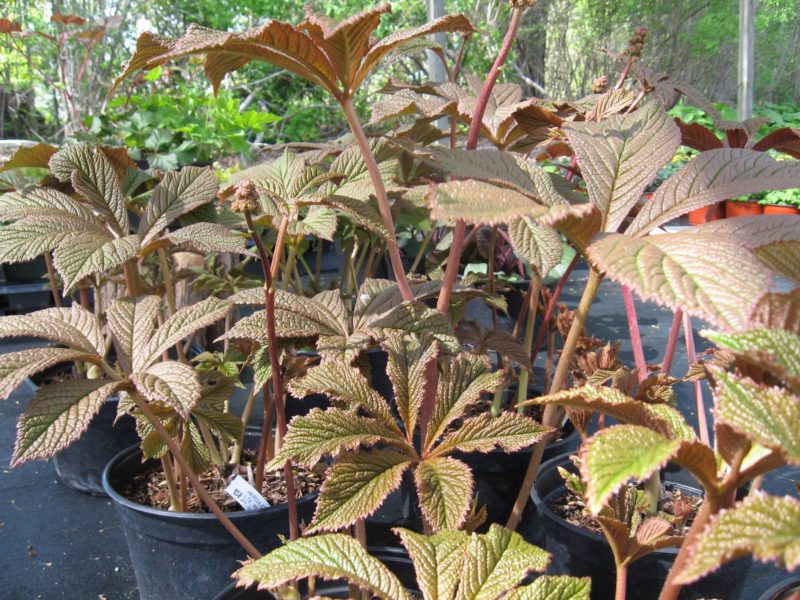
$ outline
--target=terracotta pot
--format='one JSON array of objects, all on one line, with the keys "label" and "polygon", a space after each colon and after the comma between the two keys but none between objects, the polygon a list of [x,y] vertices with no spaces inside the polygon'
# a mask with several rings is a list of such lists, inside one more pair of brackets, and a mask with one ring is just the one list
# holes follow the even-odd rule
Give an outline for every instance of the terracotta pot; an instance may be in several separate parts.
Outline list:
[{"label": "terracotta pot", "polygon": [[726,218],[731,218],[741,216],[749,216],[762,214],[764,211],[764,206],[756,202],[733,201],[729,200],[725,202],[725,212]]},{"label": "terracotta pot", "polygon": [[764,214],[773,214],[792,215],[796,215],[800,214],[800,210],[797,207],[785,205],[772,205],[768,204],[763,206],[764,210],[763,211]]},{"label": "terracotta pot", "polygon": [[722,202],[718,203],[690,211],[688,215],[689,223],[693,225],[697,225],[716,220],[725,218],[725,206]]}]

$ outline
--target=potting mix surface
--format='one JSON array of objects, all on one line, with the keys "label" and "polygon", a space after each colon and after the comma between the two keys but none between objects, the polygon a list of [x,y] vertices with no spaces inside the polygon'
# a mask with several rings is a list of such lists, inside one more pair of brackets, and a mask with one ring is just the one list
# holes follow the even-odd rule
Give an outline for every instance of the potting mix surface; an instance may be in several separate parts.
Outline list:
[{"label": "potting mix surface", "polygon": [[[12,600],[92,600],[97,599],[120,600],[139,598],[123,532],[111,501],[106,498],[90,496],[70,489],[60,483],[51,462],[32,462],[12,470],[8,468],[13,448],[16,420],[33,395],[33,388],[25,384],[0,405],[0,462],[3,470],[0,485],[0,598]],[[620,286],[604,281],[590,316],[588,327],[589,333],[605,339],[622,341],[620,357],[625,364],[633,364]],[[651,363],[661,361],[672,319],[671,311],[637,301],[646,360]],[[785,571],[755,562],[742,595],[743,600],[756,600],[763,591],[787,576]],[[795,481],[800,480],[800,468],[785,468],[768,476],[763,487],[775,495],[792,493]],[[565,289],[561,300],[571,306],[576,306],[588,273],[578,269]],[[690,384],[679,384],[676,389],[680,406],[691,421],[695,421],[694,397]],[[673,369],[679,374],[687,365],[683,344],[679,342]],[[3,342],[5,352],[16,349],[16,343]],[[237,397],[233,403],[234,409],[241,409],[242,399]],[[209,590],[208,598],[212,598],[218,590]],[[697,344],[705,341],[697,336]],[[708,404],[711,395],[706,391]]]}]

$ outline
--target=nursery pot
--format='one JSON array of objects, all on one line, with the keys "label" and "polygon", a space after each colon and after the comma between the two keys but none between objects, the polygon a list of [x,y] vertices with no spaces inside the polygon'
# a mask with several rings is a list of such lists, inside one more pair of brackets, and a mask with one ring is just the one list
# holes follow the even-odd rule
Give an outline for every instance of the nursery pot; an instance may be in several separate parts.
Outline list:
[{"label": "nursery pot", "polygon": [[[395,575],[408,592],[419,596],[420,592],[417,588],[414,567],[405,550],[393,547],[369,546],[368,551],[370,555],[379,560]],[[234,584],[230,584],[220,593],[213,600],[275,600],[275,596],[266,590],[259,591],[255,585],[245,588],[236,588]],[[318,579],[315,592],[316,596],[335,598],[350,598],[350,590],[346,583],[339,581],[328,582]],[[308,597],[307,591],[303,591],[302,595],[303,599]],[[305,587],[305,581],[301,587]]]},{"label": "nursery pot", "polygon": [[733,201],[729,200],[725,202],[725,214],[726,218],[732,218],[742,216],[749,216],[762,214],[764,211],[764,206],[756,202]]},{"label": "nursery pot", "polygon": [[800,593],[800,576],[796,576],[784,580],[771,587],[762,594],[759,598],[759,600],[791,600],[793,594]]},{"label": "nursery pot", "polygon": [[798,207],[785,205],[776,205],[768,204],[763,206],[763,214],[769,214],[792,215],[796,215],[800,214],[800,210]]},{"label": "nursery pot", "polygon": [[137,443],[138,437],[136,432],[134,419],[128,416],[122,417],[115,426],[114,421],[117,415],[118,397],[112,397],[105,402],[91,421],[87,429],[80,438],[58,453],[53,458],[54,467],[62,483],[75,490],[101,496],[106,496],[102,483],[103,470],[111,459],[130,446]]},{"label": "nursery pot", "polygon": [[[135,503],[121,495],[120,491],[124,484],[137,475],[159,467],[161,462],[150,460],[143,463],[139,446],[135,445],[118,454],[107,466],[103,473],[103,487],[114,503],[124,530],[135,573],[139,595],[142,600],[194,600],[208,597],[214,591],[223,588],[246,555],[242,548],[212,514],[171,512]],[[279,536],[288,536],[288,506],[283,504],[259,510],[227,513],[230,519],[261,552],[266,553],[282,544]],[[298,500],[298,516],[301,521],[309,522],[313,515],[316,493]],[[247,439],[252,447],[257,444],[258,435],[248,433]]]},{"label": "nursery pot", "polygon": [[[536,479],[533,497],[538,524],[544,531],[544,548],[553,555],[548,572],[578,576],[590,576],[592,580],[592,600],[613,600],[615,587],[615,565],[611,549],[603,536],[575,526],[558,516],[548,507],[548,503],[566,493],[566,488],[557,468],[561,467],[573,473],[578,471],[566,454],[543,463]],[[627,584],[627,600],[651,600],[657,597],[677,555],[679,548],[667,548],[652,553],[634,562],[628,567]],[[702,598],[723,598],[727,600],[738,600],[751,564],[750,558],[743,558],[726,564],[718,571],[689,586],[684,586],[679,596],[680,600],[698,600]],[[669,481],[674,474],[662,473],[667,486],[700,496],[701,490]]]},{"label": "nursery pot", "polygon": [[722,202],[690,211],[688,214],[689,224],[696,225],[716,220],[725,218],[725,206]]}]

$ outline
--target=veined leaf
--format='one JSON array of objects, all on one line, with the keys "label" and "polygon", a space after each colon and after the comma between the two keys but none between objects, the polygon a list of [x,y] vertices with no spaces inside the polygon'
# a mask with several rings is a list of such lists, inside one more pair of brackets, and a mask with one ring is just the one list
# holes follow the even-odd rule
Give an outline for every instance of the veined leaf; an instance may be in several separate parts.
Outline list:
[{"label": "veined leaf", "polygon": [[[235,442],[239,440],[243,431],[243,427],[241,419],[234,414],[212,409],[207,409],[196,407],[192,412],[192,416],[199,420],[203,421],[216,436],[223,440],[230,442]],[[208,400],[204,394],[204,401]]]},{"label": "veined leaf", "polygon": [[800,334],[800,288],[796,288],[788,293],[770,292],[763,295],[755,306],[751,315],[751,322],[755,328],[761,328],[785,330]]},{"label": "veined leaf", "polygon": [[513,590],[505,597],[509,600],[590,600],[591,579],[587,577],[582,578],[565,576],[541,576],[531,584]]},{"label": "veined leaf", "polygon": [[106,400],[122,383],[98,379],[76,379],[40,387],[19,420],[16,443],[11,463],[12,468],[32,459],[47,459],[79,438]]},{"label": "veined leaf", "polygon": [[398,528],[394,530],[400,538],[401,542],[408,552],[415,569],[418,583],[425,599],[450,600],[454,598],[465,559],[469,536],[463,532],[449,531],[430,536],[415,533],[405,529]]},{"label": "veined leaf", "polygon": [[290,223],[289,232],[295,235],[310,235],[330,241],[333,241],[333,237],[337,229],[338,221],[337,213],[333,210],[320,206],[311,206],[306,215],[302,220]]},{"label": "veined leaf", "polygon": [[146,350],[140,354],[142,361],[134,361],[134,370],[144,369],[155,361],[165,352],[195,332],[208,326],[223,318],[229,309],[228,302],[214,297],[210,297],[195,304],[179,310],[160,326],[150,341]]},{"label": "veined leaf", "polygon": [[563,245],[561,237],[553,228],[537,224],[527,217],[522,217],[509,223],[508,230],[510,240],[516,254],[525,260],[541,276],[546,275],[551,269],[560,264],[563,253]]},{"label": "veined leaf", "polygon": [[179,217],[203,205],[215,201],[219,182],[211,169],[195,167],[185,167],[179,171],[166,172],[161,182],[153,189],[151,198],[147,205],[138,229],[143,245],[153,240],[170,223]]},{"label": "veined leaf", "polygon": [[412,464],[406,455],[390,450],[371,450],[343,456],[338,459],[328,473],[320,493],[314,518],[306,532],[310,533],[335,530],[351,525],[358,519],[368,517],[378,509],[388,495],[400,485],[403,474]]},{"label": "veined leaf", "polygon": [[96,359],[96,353],[88,354],[84,351],[65,348],[45,347],[7,353],[0,355],[0,400],[6,399],[26,378],[62,362],[73,362]]},{"label": "veined leaf", "polygon": [[39,143],[34,145],[21,147],[13,153],[11,157],[0,166],[0,172],[23,168],[41,168],[45,169],[49,168],[49,160],[58,150],[58,147],[43,143]]},{"label": "veined leaf", "polygon": [[25,315],[15,315],[0,317],[0,339],[10,337],[31,336],[51,340],[81,351],[101,355],[105,354],[105,345],[102,333],[94,315],[77,304],[69,308],[53,308],[41,310]]},{"label": "veined leaf", "polygon": [[213,253],[224,253],[247,254],[244,238],[230,231],[224,224],[201,222],[182,227],[176,231],[167,233],[166,237],[175,245],[185,247],[202,254]]},{"label": "veined leaf", "polygon": [[608,500],[630,479],[645,479],[673,460],[690,470],[704,486],[716,486],[716,461],[713,451],[708,447],[699,443],[677,439],[673,440],[647,428],[635,425],[621,425],[609,427],[597,433],[584,444],[581,451],[582,464],[581,469],[582,477],[587,483],[587,507],[595,516],[601,511]]},{"label": "veined leaf", "polygon": [[404,424],[406,433],[415,431],[420,409],[425,395],[426,369],[429,362],[435,359],[438,354],[438,346],[426,336],[421,338],[414,336],[392,335],[382,344],[388,355],[388,374],[393,386],[395,405]]},{"label": "veined leaf", "polygon": [[107,313],[109,327],[116,343],[120,359],[125,366],[127,371],[131,371],[135,363],[137,370],[143,362],[143,354],[154,333],[161,303],[160,296],[140,296],[136,298],[117,299],[113,302]]},{"label": "veined leaf", "polygon": [[65,147],[50,158],[50,170],[62,181],[71,180],[74,189],[105,217],[120,236],[127,234],[129,225],[125,200],[117,173],[111,161],[99,147],[93,147],[87,144],[78,144]]},{"label": "veined leaf", "polygon": [[744,434],[752,441],[775,450],[781,451],[792,464],[800,464],[800,398],[782,389],[766,387],[718,368],[714,368],[713,373],[717,386],[715,390],[716,407],[715,412],[716,418]]},{"label": "veined leaf", "polygon": [[492,225],[508,223],[525,216],[535,218],[549,213],[547,207],[514,190],[477,180],[464,180],[444,183],[432,187],[428,195],[432,218],[437,221],[451,223],[461,220],[474,225]]},{"label": "veined leaf", "polygon": [[314,576],[324,579],[344,579],[376,595],[384,600],[406,600],[408,596],[402,585],[386,566],[370,555],[353,537],[342,534],[328,534],[303,538],[289,542],[257,560],[247,563],[233,575],[244,586],[257,583],[260,588],[276,588],[297,579]]},{"label": "veined leaf", "polygon": [[434,338],[444,347],[451,351],[456,351],[460,347],[448,317],[442,313],[423,304],[416,302],[403,302],[385,314],[369,321],[365,329],[371,332],[375,332],[377,338],[386,337],[395,333],[415,334],[420,335],[427,334]]},{"label": "veined leaf", "polygon": [[[327,335],[336,336],[349,334],[337,316],[325,305],[313,299],[305,298],[292,293],[281,290],[276,290],[275,298],[276,316],[276,326],[280,337],[312,337],[320,335]],[[233,304],[257,305],[264,306],[264,293],[262,288],[250,288],[233,294],[227,301]],[[264,325],[260,328],[266,336],[266,322],[265,313],[261,311],[238,322],[233,329],[251,318],[253,322],[247,329],[254,329],[255,320]],[[228,337],[236,337],[230,333]]]},{"label": "veined leaf", "polygon": [[90,231],[94,233],[103,233],[84,220],[64,214],[58,216],[50,213],[23,218],[2,228],[2,235],[0,239],[0,263],[15,263],[28,261],[53,250],[66,238],[70,237],[72,233]]},{"label": "veined leaf", "polygon": [[185,426],[183,438],[181,441],[180,450],[193,472],[198,473],[202,473],[209,467],[211,456],[208,448],[196,424],[189,419]]},{"label": "veined leaf", "polygon": [[138,235],[133,235],[117,238],[95,233],[75,232],[64,238],[54,252],[54,265],[63,279],[65,284],[64,294],[70,293],[78,283],[87,277],[95,274],[106,275],[126,262],[136,257],[140,244],[140,239]]},{"label": "veined leaf", "polygon": [[379,211],[367,200],[353,198],[337,194],[325,197],[323,202],[327,206],[341,210],[359,225],[374,233],[384,240],[388,240],[390,236],[381,218]]},{"label": "veined leaf", "polygon": [[777,161],[766,153],[736,148],[723,148],[703,152],[663,183],[643,207],[626,231],[630,235],[644,235],[654,228],[695,209],[703,207],[728,198],[764,191],[800,187],[800,165],[795,161]]},{"label": "veined leaf", "polygon": [[[454,177],[468,177],[513,188],[526,195],[539,195],[537,188],[533,183],[528,171],[520,166],[520,160],[510,153],[489,149],[468,150],[432,146],[424,150],[429,152],[435,161],[442,166],[446,173]],[[544,203],[551,204],[544,199]]]},{"label": "veined leaf", "polygon": [[191,366],[174,361],[163,361],[150,366],[144,371],[132,374],[131,379],[139,393],[150,401],[162,403],[174,409],[184,420],[188,420],[190,412],[201,398],[202,389],[196,373]]},{"label": "veined leaf", "polygon": [[538,442],[553,429],[541,425],[534,420],[519,414],[506,412],[497,417],[487,414],[480,415],[466,419],[460,427],[455,431],[446,435],[428,456],[439,456],[457,450],[468,452],[478,451],[483,452],[488,452],[498,446],[507,452],[514,452]]},{"label": "veined leaf", "polygon": [[546,570],[551,556],[546,552],[528,543],[518,534],[492,523],[487,534],[471,536],[464,568],[457,596],[457,600],[492,600],[521,583],[530,572]]},{"label": "veined leaf", "polygon": [[379,418],[387,425],[396,429],[396,425],[389,406],[381,395],[373,389],[369,382],[357,368],[338,362],[330,361],[309,369],[304,377],[290,381],[289,388],[291,393],[300,398],[316,393],[323,393],[334,399],[342,401],[352,405],[362,407],[374,416]]},{"label": "veined leaf", "polygon": [[428,430],[428,436],[425,442],[425,447],[429,449],[438,438],[443,435],[447,427],[456,419],[462,416],[466,408],[478,401],[482,392],[493,392],[502,381],[503,375],[502,371],[491,373],[487,363],[474,355],[462,353],[452,358],[445,366],[440,376],[437,391],[437,400]]},{"label": "veined leaf", "polygon": [[[768,289],[770,276],[747,249],[731,240],[722,237],[681,232],[640,238],[610,233],[600,235],[588,248],[588,255],[592,263],[614,280],[630,287],[646,300],[653,300],[674,309],[678,308],[708,320],[726,329],[739,330],[746,328],[748,319],[757,299]],[[732,259],[737,263],[736,270],[725,267]]]},{"label": "veined leaf", "polygon": [[723,511],[715,517],[693,546],[687,565],[676,577],[676,583],[689,584],[717,569],[723,564],[741,556],[752,554],[757,560],[777,562],[789,571],[800,565],[800,501],[789,496],[781,497],[769,496],[761,492],[756,492],[730,510]]},{"label": "veined leaf", "polygon": [[[353,313],[354,326],[356,330],[364,329],[373,321],[385,315],[403,303],[403,299],[396,282],[380,279],[367,278],[360,287]],[[415,299],[420,301],[434,296],[441,288],[441,281],[426,281],[421,283],[412,283],[410,286]]]},{"label": "veined leaf", "polygon": [[0,195],[0,221],[16,220],[28,217],[49,216],[76,218],[97,226],[98,221],[91,209],[86,205],[57,190],[46,187],[37,187]]},{"label": "veined leaf", "polygon": [[317,464],[323,456],[357,448],[362,445],[393,445],[414,455],[413,451],[395,429],[388,427],[382,420],[357,416],[353,412],[329,407],[326,411],[314,409],[308,415],[295,417],[291,422],[279,454],[269,465],[269,469],[281,467],[288,458],[296,464],[311,467]]},{"label": "veined leaf", "polygon": [[414,474],[415,481],[421,508],[424,516],[434,533],[444,530],[457,530],[462,526],[472,503],[473,489],[473,479],[471,471],[467,465],[453,457],[436,457],[425,459],[418,464]]}]

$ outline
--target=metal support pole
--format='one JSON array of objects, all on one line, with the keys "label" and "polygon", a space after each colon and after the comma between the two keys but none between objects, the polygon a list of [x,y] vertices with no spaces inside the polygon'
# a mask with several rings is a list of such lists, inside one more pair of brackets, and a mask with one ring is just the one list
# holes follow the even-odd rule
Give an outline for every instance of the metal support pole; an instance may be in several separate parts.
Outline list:
[{"label": "metal support pole", "polygon": [[738,119],[742,121],[752,116],[754,99],[754,66],[755,52],[754,48],[755,28],[755,18],[756,0],[740,0],[739,19],[739,42],[738,65],[738,92],[737,113]]}]

